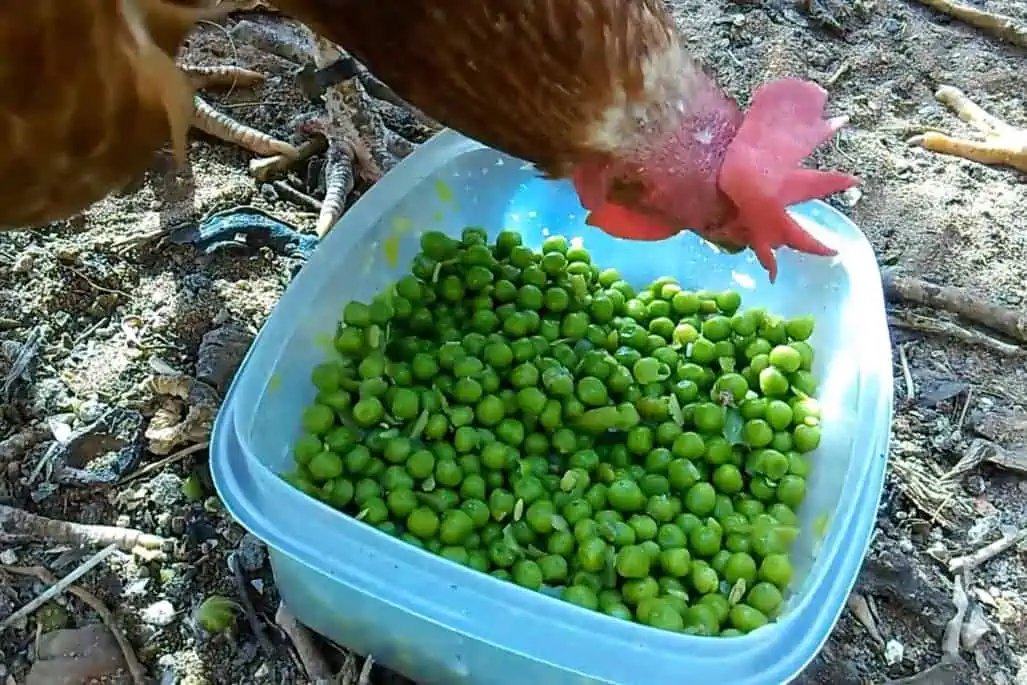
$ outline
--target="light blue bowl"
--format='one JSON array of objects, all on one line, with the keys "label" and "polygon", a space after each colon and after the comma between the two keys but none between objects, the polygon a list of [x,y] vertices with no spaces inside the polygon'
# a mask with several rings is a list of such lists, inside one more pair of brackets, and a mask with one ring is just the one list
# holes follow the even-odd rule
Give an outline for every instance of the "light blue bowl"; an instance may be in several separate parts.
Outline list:
[{"label": "light blue bowl", "polygon": [[[287,290],[254,343],[230,389],[214,428],[210,462],[216,487],[228,510],[242,525],[267,543],[279,592],[300,621],[337,642],[374,658],[424,685],[525,685],[707,683],[775,685],[789,682],[811,661],[828,637],[854,584],[868,545],[883,484],[892,410],[892,361],[880,276],[870,245],[856,226],[821,201],[795,206],[794,215],[840,254],[832,259],[780,252],[780,277],[773,287],[751,254],[731,256],[719,253],[689,232],[660,243],[622,242],[583,224],[584,213],[570,185],[542,180],[525,164],[447,130],[428,142],[376,185],[347,212]],[[783,315],[815,314],[817,321],[814,343],[825,427],[806,501],[798,511],[803,531],[794,548],[796,576],[786,611],[778,622],[740,638],[703,638],[664,632],[594,613],[496,579],[409,546],[300,493],[275,475],[289,468],[301,410],[313,400],[310,370],[326,358],[344,304],[355,298],[366,300],[407,271],[423,230],[438,229],[456,236],[466,225],[520,230],[527,245],[537,248],[550,232],[581,239],[599,265],[617,267],[636,287],[658,276],[676,276],[685,288],[740,289],[744,306],[764,306]]]}]

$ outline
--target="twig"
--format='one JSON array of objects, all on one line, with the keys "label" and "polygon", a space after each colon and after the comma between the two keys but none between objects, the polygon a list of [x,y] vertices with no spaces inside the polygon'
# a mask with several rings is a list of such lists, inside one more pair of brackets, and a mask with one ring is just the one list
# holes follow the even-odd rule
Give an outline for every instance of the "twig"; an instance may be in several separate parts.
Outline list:
[{"label": "twig", "polygon": [[[80,587],[73,585],[69,585],[65,589],[88,605],[93,609],[110,632],[119,646],[130,674],[135,685],[146,685],[147,681],[145,669],[139,661],[131,645],[119,628],[112,613],[101,600],[91,593]],[[2,569],[11,573],[34,577],[45,583],[58,584],[56,577],[46,569],[38,566],[34,567],[2,566]]]},{"label": "twig", "polygon": [[275,651],[273,646],[269,640],[257,614],[249,594],[247,580],[236,555],[234,553],[228,556],[228,563],[233,575],[234,582],[239,599],[248,623],[262,651],[269,657],[274,657]]},{"label": "twig", "polygon": [[886,297],[890,301],[931,307],[944,310],[991,329],[1021,342],[1027,342],[1027,315],[1002,307],[988,303],[963,289],[949,286],[939,286],[920,279],[898,275],[891,270],[887,270],[881,275]]},{"label": "twig", "polygon": [[975,28],[988,32],[1002,40],[1021,47],[1027,47],[1027,29],[1011,17],[982,10],[950,0],[917,0],[922,4],[965,23]]},{"label": "twig", "polygon": [[948,509],[954,509],[957,515],[969,515],[969,506],[961,499],[954,496],[957,486],[957,481],[946,476],[936,473],[937,469],[934,465],[916,460],[908,460],[893,454],[890,464],[899,491],[934,522],[947,529],[952,529],[954,523],[946,517],[944,512]]},{"label": "twig", "polygon": [[1027,538],[1027,527],[1013,534],[1005,536],[989,544],[970,554],[954,558],[948,564],[949,571],[954,573],[967,572],[988,561],[1019,543]]},{"label": "twig", "polygon": [[1027,349],[1020,346],[1004,342],[977,330],[965,328],[943,320],[934,320],[907,313],[891,313],[888,318],[889,325],[895,327],[927,334],[940,335],[964,344],[978,346],[1000,355],[1012,357],[1027,357]]},{"label": "twig", "polygon": [[909,366],[905,345],[899,345],[898,348],[902,373],[904,379],[906,399],[909,401],[915,400],[916,389]]},{"label": "twig", "polygon": [[884,685],[960,685],[966,681],[962,679],[960,665],[962,660],[959,654],[960,635],[969,603],[964,586],[964,579],[962,575],[957,575],[954,580],[952,601],[955,607],[955,614],[946,624],[941,643],[942,656],[940,662],[921,672],[910,677],[887,681]]},{"label": "twig", "polygon": [[71,351],[88,338],[98,329],[109,321],[108,316],[97,320],[76,336],[71,345]]},{"label": "twig", "polygon": [[269,183],[278,193],[282,197],[295,203],[317,212],[320,212],[322,208],[322,202],[311,196],[295,188],[286,182],[279,180],[273,180]]},{"label": "twig", "polygon": [[296,157],[291,157],[281,154],[251,160],[249,164],[250,173],[257,181],[264,182],[276,174],[284,171],[299,161],[327,151],[328,143],[322,136],[317,136],[302,143],[296,147]]},{"label": "twig", "polygon": [[957,424],[957,429],[960,430],[965,426],[967,416],[971,403],[974,398],[974,389],[972,385],[968,389],[964,403]]},{"label": "twig", "polygon": [[100,292],[119,295],[127,299],[131,299],[131,296],[125,291],[100,285],[95,282],[79,270],[67,265],[57,262],[59,267],[77,276],[88,284],[92,288]]},{"label": "twig", "polygon": [[849,597],[847,601],[847,606],[849,610],[853,615],[863,626],[874,641],[881,647],[885,646],[885,641],[878,627],[866,598],[861,594],[857,592],[853,592]]},{"label": "twig", "polygon": [[3,380],[2,386],[0,386],[0,401],[6,401],[10,399],[10,395],[16,383],[22,376],[35,357],[43,338],[43,332],[41,326],[36,326],[29,333],[26,339],[20,346],[18,354],[12,362],[9,370]]},{"label": "twig", "polygon": [[850,70],[851,64],[850,60],[845,59],[830,77],[825,81],[824,86],[828,88],[836,84],[838,80]]},{"label": "twig", "polygon": [[20,609],[12,613],[0,623],[0,632],[33,613],[37,609],[60,594],[69,586],[104,561],[118,550],[117,545],[112,544],[93,555],[61,579],[53,584],[45,591]]},{"label": "twig", "polygon": [[309,630],[298,622],[282,601],[275,615],[275,622],[289,638],[293,645],[310,681],[317,683],[329,683],[332,677],[332,671],[315,644]]},{"label": "twig", "polygon": [[149,474],[162,469],[167,466],[176,463],[197,452],[199,452],[209,447],[209,441],[205,441],[184,448],[142,468],[132,473],[127,475],[115,483],[115,486],[119,486],[142,477]]},{"label": "twig", "polygon": [[371,673],[375,662],[372,655],[370,654],[366,656],[358,678],[357,685],[371,685]]},{"label": "twig", "polygon": [[110,526],[84,524],[53,519],[33,514],[20,509],[0,504],[0,539],[25,537],[37,540],[45,540],[52,543],[86,545],[115,545],[125,551],[130,551],[135,547],[142,547],[148,549],[161,549],[167,542],[164,538],[133,529]]},{"label": "twig", "polygon": [[969,602],[964,586],[965,573],[955,575],[953,586],[953,595],[952,600],[956,610],[951,620],[947,623],[943,637],[941,647],[943,655],[950,657],[958,658],[961,630]]}]

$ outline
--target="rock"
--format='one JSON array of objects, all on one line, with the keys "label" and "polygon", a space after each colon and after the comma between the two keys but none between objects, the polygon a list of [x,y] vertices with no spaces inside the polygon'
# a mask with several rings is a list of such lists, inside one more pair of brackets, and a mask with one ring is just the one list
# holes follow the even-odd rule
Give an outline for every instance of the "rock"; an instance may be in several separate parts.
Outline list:
[{"label": "rock", "polygon": [[173,473],[169,472],[162,472],[153,478],[148,485],[150,491],[149,500],[158,507],[163,508],[168,508],[173,507],[181,501],[183,497],[182,488],[182,479]]},{"label": "rock", "polygon": [[219,391],[224,391],[234,376],[253,339],[253,335],[240,323],[230,321],[219,327],[209,331],[203,336],[199,350],[196,368],[196,378]]},{"label": "rock", "polygon": [[857,187],[853,187],[846,190],[841,193],[839,199],[843,206],[850,208],[854,207],[861,199],[863,195],[863,191]]},{"label": "rock", "polygon": [[41,635],[38,643],[37,658],[26,677],[24,685],[82,685],[88,682],[102,682],[107,684],[130,685],[132,681],[126,669],[123,655],[111,632],[103,624],[93,624],[76,629],[64,629]]},{"label": "rock", "polygon": [[33,254],[22,252],[15,261],[11,269],[14,274],[26,274],[31,272],[34,266],[34,258]]},{"label": "rock", "polygon": [[167,626],[174,622],[176,617],[176,612],[174,607],[170,601],[166,600],[160,600],[145,608],[140,612],[140,616],[143,621],[148,624],[158,626]]},{"label": "rock", "polygon": [[112,407],[95,399],[85,399],[78,408],[77,415],[82,424],[89,424],[98,421]]},{"label": "rock", "polygon": [[886,643],[884,656],[887,663],[892,666],[901,662],[904,656],[904,647],[901,642],[893,639]]},{"label": "rock", "polygon": [[264,544],[254,535],[247,533],[240,540],[235,553],[240,566],[243,570],[251,573],[260,570],[264,565],[266,558],[266,550]]}]

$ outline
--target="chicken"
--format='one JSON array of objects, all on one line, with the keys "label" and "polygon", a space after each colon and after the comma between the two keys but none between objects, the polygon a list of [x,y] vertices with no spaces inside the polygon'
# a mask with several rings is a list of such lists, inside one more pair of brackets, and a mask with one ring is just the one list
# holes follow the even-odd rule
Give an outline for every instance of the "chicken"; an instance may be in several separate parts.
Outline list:
[{"label": "chicken", "polygon": [[774,250],[782,245],[820,255],[834,254],[791,219],[784,207],[803,200],[823,197],[858,183],[851,175],[800,168],[802,160],[846,123],[845,117],[823,119],[826,93],[815,84],[787,78],[757,88],[745,115],[685,50],[663,0],[276,0],[275,5],[328,39],[343,46],[406,100],[443,124],[533,164],[547,177],[571,179],[589,216],[589,223],[617,237],[657,241],[687,228],[732,251],[751,246],[773,281],[777,268]]},{"label": "chicken", "polygon": [[[984,135],[984,141],[956,138],[940,132],[930,132],[911,138],[909,142],[934,152],[958,157],[988,165],[1008,166],[1027,173],[1027,129],[1014,127],[992,115],[975,103],[959,89],[952,86],[943,86],[936,91],[935,98]],[[951,0],[918,0],[924,5],[1015,45],[1027,48],[1027,26],[1012,17],[987,11]]]},{"label": "chicken", "polygon": [[262,154],[295,154],[294,147],[257,131],[234,125],[192,94],[195,88],[241,80],[260,80],[260,75],[232,68],[177,67],[173,57],[186,36],[200,20],[217,18],[230,12],[232,6],[209,7],[209,0],[34,0],[28,3],[7,3],[0,7],[0,144],[0,228],[23,228],[69,217],[132,181],[150,166],[154,153],[170,139],[176,158],[183,164],[186,154],[186,135],[191,124]]}]

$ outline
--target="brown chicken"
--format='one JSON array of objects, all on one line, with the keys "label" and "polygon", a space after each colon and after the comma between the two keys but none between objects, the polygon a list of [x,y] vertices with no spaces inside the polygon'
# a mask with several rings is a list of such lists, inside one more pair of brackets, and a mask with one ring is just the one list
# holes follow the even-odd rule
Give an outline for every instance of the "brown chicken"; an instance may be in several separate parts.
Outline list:
[{"label": "brown chicken", "polygon": [[823,119],[826,93],[813,83],[788,78],[764,85],[754,93],[749,111],[744,115],[685,50],[664,0],[276,0],[277,7],[348,50],[401,96],[443,124],[535,164],[547,177],[572,179],[592,224],[616,236],[656,241],[688,228],[729,249],[752,247],[773,280],[776,272],[774,249],[782,245],[817,254],[833,254],[787,215],[786,205],[834,193],[858,182],[849,175],[800,168],[803,158],[845,124],[845,118]]},{"label": "brown chicken", "polygon": [[[689,228],[730,249],[753,248],[774,279],[774,249],[783,245],[822,255],[833,252],[807,234],[785,212],[786,205],[838,191],[857,182],[848,175],[800,168],[801,160],[845,123],[845,118],[823,120],[826,93],[815,84],[786,78],[758,88],[745,115],[686,52],[663,0],[280,0],[275,6],[347,49],[407,100],[442,123],[533,163],[548,177],[572,179],[594,225],[623,238],[658,240]],[[228,2],[212,10],[201,6],[210,0],[41,0],[0,12],[0,36],[6,59],[0,62],[0,85],[8,101],[0,106],[0,129],[5,149],[0,227],[38,224],[77,212],[144,171],[154,150],[169,138],[181,160],[193,102],[188,76],[205,77],[201,69],[187,74],[174,65],[173,55],[195,21],[234,9]]]},{"label": "brown chicken", "polygon": [[177,67],[174,58],[179,46],[200,19],[215,19],[233,9],[228,5],[212,8],[207,0],[35,0],[24,3],[4,3],[0,8],[0,147],[0,229],[34,226],[69,217],[130,182],[148,168],[155,152],[170,140],[178,162],[185,162],[187,132],[192,125],[263,154],[294,154],[294,147],[251,129],[239,128],[194,96],[194,89],[227,82],[260,80],[260,74],[232,68]]}]

